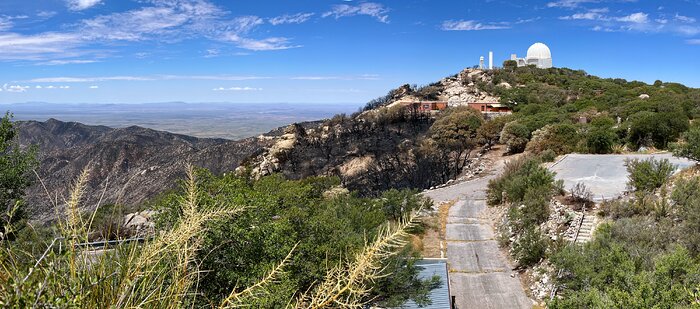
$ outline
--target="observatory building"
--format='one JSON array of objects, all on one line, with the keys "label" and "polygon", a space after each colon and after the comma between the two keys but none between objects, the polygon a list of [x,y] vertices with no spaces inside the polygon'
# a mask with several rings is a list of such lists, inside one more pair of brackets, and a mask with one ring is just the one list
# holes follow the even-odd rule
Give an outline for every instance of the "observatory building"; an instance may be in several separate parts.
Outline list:
[{"label": "observatory building", "polygon": [[524,58],[517,58],[516,54],[511,54],[511,60],[516,61],[518,67],[530,65],[534,65],[538,68],[549,68],[553,67],[552,62],[551,52],[548,46],[542,43],[534,43],[527,51],[527,56]]}]

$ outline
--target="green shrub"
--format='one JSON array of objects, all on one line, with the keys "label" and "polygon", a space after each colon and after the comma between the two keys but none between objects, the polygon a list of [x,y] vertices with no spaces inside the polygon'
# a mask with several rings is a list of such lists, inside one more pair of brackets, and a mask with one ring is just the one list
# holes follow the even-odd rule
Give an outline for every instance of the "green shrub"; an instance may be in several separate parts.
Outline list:
[{"label": "green shrub", "polygon": [[548,125],[534,132],[530,141],[527,145],[526,150],[530,151],[536,154],[546,150],[551,150],[558,154],[566,154],[574,151],[579,140],[579,135],[575,126],[570,124],[555,124],[553,125]]},{"label": "green shrub", "polygon": [[507,145],[507,151],[511,153],[518,153],[523,152],[527,144],[530,134],[529,130],[526,126],[521,124],[516,121],[514,121],[506,124],[503,128],[500,135],[500,143]]},{"label": "green shrub", "polygon": [[683,133],[682,137],[682,141],[674,145],[674,153],[676,156],[683,157],[696,161],[700,161],[700,125],[693,125],[689,131]]},{"label": "green shrub", "polygon": [[556,159],[557,155],[553,150],[549,149],[548,149],[539,153],[539,158],[544,162],[552,162]]},{"label": "green shrub", "polygon": [[527,227],[517,240],[513,244],[512,255],[517,261],[519,267],[529,267],[539,262],[545,256],[549,240],[540,232],[538,227],[534,226]]},{"label": "green shrub", "polygon": [[589,153],[602,154],[606,154],[612,152],[613,144],[614,146],[616,136],[610,129],[604,128],[594,128],[587,134],[586,139],[586,143]]},{"label": "green shrub", "polygon": [[503,174],[499,177],[490,181],[489,180],[487,197],[489,205],[496,205],[501,203],[505,200],[503,194],[505,192],[508,202],[517,203],[523,201],[528,190],[542,190],[538,192],[549,192],[547,196],[550,198],[554,190],[554,174],[545,168],[540,166],[540,162],[537,158],[531,157],[524,157],[507,162]]},{"label": "green shrub", "polygon": [[649,159],[641,161],[637,159],[633,160],[627,160],[625,164],[627,168],[628,176],[628,186],[635,191],[639,191],[652,192],[666,183],[677,167],[674,165],[667,159],[658,160],[654,159]]},{"label": "green shrub", "polygon": [[671,199],[676,209],[675,218],[680,221],[680,228],[683,234],[682,241],[690,251],[694,254],[700,253],[700,178],[696,177],[689,179],[680,179],[675,183],[675,187],[671,195]]}]

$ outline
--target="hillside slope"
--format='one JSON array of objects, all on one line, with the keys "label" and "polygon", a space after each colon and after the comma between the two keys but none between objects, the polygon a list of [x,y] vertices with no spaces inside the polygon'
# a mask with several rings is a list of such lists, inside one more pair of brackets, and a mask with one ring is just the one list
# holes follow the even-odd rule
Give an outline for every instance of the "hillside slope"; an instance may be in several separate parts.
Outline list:
[{"label": "hillside slope", "polygon": [[205,139],[136,127],[113,129],[101,126],[90,126],[72,122],[63,122],[54,119],[44,122],[29,121],[18,123],[21,145],[33,144],[39,146],[40,166],[37,172],[42,180],[28,189],[27,200],[34,219],[45,220],[55,217],[53,203],[63,204],[62,198],[69,187],[69,181],[74,180],[84,168],[89,168],[90,175],[84,203],[88,209],[95,206],[102,197],[102,203],[122,203],[128,206],[136,206],[164,191],[174,187],[177,180],[184,176],[185,167],[188,163],[209,169],[217,173],[234,170],[241,162],[261,149],[267,142],[255,138],[233,141],[218,139]]}]

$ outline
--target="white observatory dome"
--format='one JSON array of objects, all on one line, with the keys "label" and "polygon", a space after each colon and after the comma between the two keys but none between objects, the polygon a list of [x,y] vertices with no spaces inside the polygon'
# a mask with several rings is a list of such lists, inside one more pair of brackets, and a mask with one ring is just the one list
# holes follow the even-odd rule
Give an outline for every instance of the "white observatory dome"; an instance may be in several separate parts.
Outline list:
[{"label": "white observatory dome", "polygon": [[546,59],[551,58],[551,52],[547,45],[538,42],[529,47],[527,51],[527,58],[542,59]]}]

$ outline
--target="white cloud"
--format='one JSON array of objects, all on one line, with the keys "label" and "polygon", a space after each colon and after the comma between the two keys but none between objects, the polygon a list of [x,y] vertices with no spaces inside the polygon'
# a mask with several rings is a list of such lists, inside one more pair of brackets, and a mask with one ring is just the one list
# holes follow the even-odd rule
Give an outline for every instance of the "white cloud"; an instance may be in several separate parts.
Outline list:
[{"label": "white cloud", "polygon": [[13,33],[0,34],[0,58],[7,60],[38,60],[50,55],[57,56],[72,56],[79,53],[71,49],[80,43],[80,38],[76,34],[62,33],[55,33],[49,32],[33,35],[25,35]]},{"label": "white cloud", "polygon": [[696,19],[692,17],[680,15],[677,12],[676,15],[674,17],[675,20],[685,23],[695,23],[696,21]]},{"label": "white cloud", "polygon": [[603,14],[609,12],[608,8],[599,8],[597,9],[592,9],[585,11],[587,12],[578,13],[566,16],[559,17],[559,19],[566,20],[608,20],[609,18]]},{"label": "white cloud", "polygon": [[3,90],[7,92],[13,92],[18,93],[25,92],[31,87],[29,86],[16,85],[12,85],[5,83],[2,87]]},{"label": "white cloud", "polygon": [[259,76],[242,76],[220,75],[155,75],[151,76],[109,76],[87,77],[48,77],[31,79],[23,82],[32,83],[90,83],[108,81],[146,81],[169,80],[207,80],[230,81],[256,80],[265,79],[269,79],[269,77]]},{"label": "white cloud", "polygon": [[244,87],[231,87],[227,88],[221,87],[217,87],[219,88],[214,88],[213,91],[260,91],[264,90],[262,88]]},{"label": "white cloud", "polygon": [[364,74],[356,76],[297,76],[289,78],[292,80],[308,80],[312,81],[325,80],[379,80],[379,75],[373,74]]},{"label": "white cloud", "polygon": [[472,20],[459,20],[455,21],[449,20],[442,23],[441,29],[445,31],[469,31],[490,30],[507,29],[511,27],[505,23],[491,23],[483,24],[479,22]]},{"label": "white cloud", "polygon": [[32,83],[78,83],[89,82],[112,81],[150,81],[156,79],[146,77],[132,76],[111,76],[107,77],[60,77],[40,78],[32,79],[25,82]]},{"label": "white cloud", "polygon": [[67,60],[52,60],[44,62],[39,62],[35,64],[38,65],[44,65],[53,66],[58,65],[77,64],[86,64],[100,62],[96,60],[85,60],[75,59],[69,60],[71,59]]},{"label": "white cloud", "polygon": [[43,19],[48,19],[56,15],[58,13],[54,11],[41,11],[37,13],[36,16]]},{"label": "white cloud", "polygon": [[11,20],[10,18],[6,17],[0,16],[0,31],[6,31],[12,28],[14,24]]},{"label": "white cloud", "polygon": [[389,18],[388,14],[389,10],[383,5],[378,3],[368,2],[364,2],[366,3],[361,3],[355,6],[346,4],[334,5],[331,10],[322,14],[322,17],[327,17],[332,16],[338,19],[342,17],[347,17],[359,15],[365,15],[373,17],[379,21],[383,23],[389,23]]},{"label": "white cloud", "polygon": [[89,86],[89,89],[97,89],[100,87],[96,85],[91,85],[93,86]]},{"label": "white cloud", "polygon": [[288,24],[300,24],[305,22],[309,20],[315,13],[299,13],[291,15],[286,14],[269,19],[269,23],[273,25]]},{"label": "white cloud", "polygon": [[617,20],[622,22],[637,23],[646,23],[649,21],[648,16],[648,14],[640,12],[636,12],[638,13],[633,13],[629,15],[617,18]]},{"label": "white cloud", "polygon": [[547,3],[547,7],[554,8],[554,7],[559,8],[576,8],[585,3],[591,3],[598,2],[595,0],[558,0],[560,1],[555,1]]},{"label": "white cloud", "polygon": [[677,32],[681,34],[689,36],[693,36],[699,34],[700,34],[700,27],[696,26],[695,26],[681,25],[683,26],[679,26],[674,30]]},{"label": "white cloud", "polygon": [[[297,44],[292,44],[289,38],[275,36],[258,38],[249,34],[253,29],[265,23],[265,19],[255,16],[230,16],[230,12],[224,10],[206,0],[140,0],[145,6],[121,12],[100,15],[78,21],[72,24],[62,26],[63,32],[48,32],[32,34],[4,33],[0,35],[0,60],[42,61],[41,65],[53,65],[79,63],[69,59],[99,53],[99,45],[112,46],[114,42],[124,41],[128,42],[151,41],[167,44],[193,38],[203,38],[211,40],[230,43],[239,48],[257,51],[286,49],[302,46]],[[76,9],[97,5],[100,1],[80,1],[76,0],[71,2]],[[12,19],[0,17],[0,31],[5,31],[12,27]],[[307,15],[298,15],[276,21],[299,22]],[[46,18],[52,16],[53,12],[42,12],[36,15]]]},{"label": "white cloud", "polygon": [[67,0],[67,5],[70,10],[78,11],[87,9],[92,7],[102,2],[102,0]]}]

